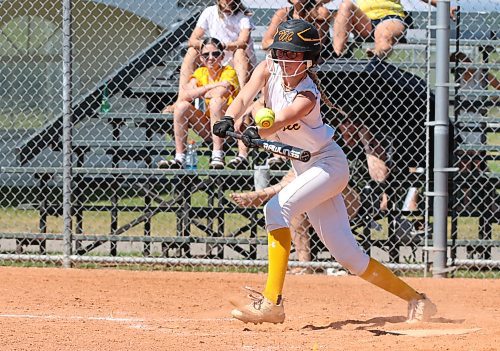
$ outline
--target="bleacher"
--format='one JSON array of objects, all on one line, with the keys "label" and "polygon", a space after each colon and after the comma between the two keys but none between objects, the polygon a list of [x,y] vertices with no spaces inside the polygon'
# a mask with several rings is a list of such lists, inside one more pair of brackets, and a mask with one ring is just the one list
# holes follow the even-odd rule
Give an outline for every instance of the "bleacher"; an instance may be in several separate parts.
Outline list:
[{"label": "bleacher", "polygon": [[[160,113],[163,107],[175,101],[177,94],[177,74],[184,50],[172,50],[178,41],[185,41],[193,28],[198,14],[195,10],[176,30],[166,33],[148,48],[130,60],[126,66],[101,81],[90,94],[75,102],[73,117],[75,122],[84,125],[103,124],[106,129],[105,138],[95,138],[91,128],[85,133],[78,133],[71,145],[76,155],[73,178],[76,255],[86,255],[106,242],[111,242],[110,255],[119,255],[119,242],[141,242],[143,256],[151,256],[151,245],[158,244],[164,257],[192,257],[190,244],[201,243],[206,245],[205,256],[223,258],[227,249],[246,259],[256,259],[258,245],[266,245],[266,239],[257,235],[258,228],[263,228],[262,210],[238,208],[227,199],[227,191],[240,191],[252,188],[254,171],[211,171],[203,169],[195,171],[174,171],[156,170],[156,160],[173,155],[174,150],[172,140],[166,140],[163,135],[171,133],[173,116]],[[389,65],[352,57],[323,63],[318,73],[337,104],[345,108],[375,110],[372,99],[361,96],[367,81],[384,80],[389,86],[401,88],[407,96],[399,105],[407,106],[409,100],[423,103],[416,110],[424,119],[425,99],[420,100],[426,93],[425,82],[398,69],[425,69],[425,63],[398,61]],[[2,167],[1,173],[28,174],[35,180],[38,197],[39,233],[0,233],[0,238],[16,240],[18,254],[30,245],[39,245],[41,253],[46,253],[46,240],[63,240],[63,235],[46,233],[48,216],[60,216],[62,210],[61,199],[50,202],[48,194],[57,193],[61,186],[62,167],[35,167],[31,163],[40,152],[49,149],[59,153],[62,148],[62,115],[19,144],[18,153],[19,167]],[[400,262],[400,247],[422,248],[422,236],[402,244],[397,227],[389,225],[387,238],[377,239],[372,224],[384,217],[392,224],[402,213],[397,202],[393,204],[393,209],[383,213],[366,205],[353,223],[357,229],[357,236],[366,250],[377,247],[388,251],[391,262]],[[484,189],[487,205],[484,210],[461,211],[465,215],[481,218],[478,241],[461,242],[456,235],[451,238],[450,245],[455,248],[461,246],[480,247],[484,258],[491,257],[491,248],[498,244],[491,235],[493,223],[499,223],[498,208],[498,175],[485,168],[474,174],[475,182],[488,185]],[[452,123],[459,129],[466,129],[470,132],[497,133],[499,120],[489,117],[470,115],[457,117]],[[112,98],[141,100],[145,106],[144,112],[115,111],[104,113],[99,111],[105,87]],[[94,211],[108,212],[110,216],[109,234],[87,235],[84,230],[85,213]],[[424,183],[422,178],[402,170],[384,189],[400,200],[402,187]],[[158,213],[173,213],[176,231],[160,237],[151,235],[152,220]],[[482,161],[498,161],[498,146],[460,143],[456,148],[466,153],[472,151],[481,153]],[[264,58],[259,39],[272,12],[268,10],[259,15],[255,40],[256,50],[260,59]],[[449,96],[451,104],[457,99],[498,96],[494,91],[460,91]],[[422,39],[411,39],[406,43],[397,45],[396,50],[424,50],[427,42]],[[240,214],[247,222],[237,228],[228,229],[224,219],[227,214]],[[131,191],[142,196],[143,206],[120,204],[121,196],[126,197]],[[471,186],[470,175],[459,171],[452,181],[465,187]],[[137,212],[140,216],[119,227],[118,215],[123,212]],[[106,155],[106,167],[91,167],[88,160],[96,155]],[[207,200],[205,205],[191,205],[192,195],[198,192],[204,193]],[[93,200],[90,194],[97,189],[108,198],[105,205]],[[477,47],[492,42],[479,39],[472,39],[461,43]],[[129,229],[143,225],[143,236],[126,235]],[[266,156],[255,152],[252,164],[261,164]],[[313,256],[319,257],[323,249],[316,238]],[[381,107],[389,103],[377,94],[385,92],[381,87],[375,95]],[[352,42],[353,49],[363,52],[368,44]],[[284,171],[271,171],[271,178],[274,183],[283,175]],[[451,204],[452,225],[456,224],[458,209]],[[406,115],[400,107],[394,107],[394,114],[398,113],[404,119]],[[479,68],[498,68],[498,64],[486,63]],[[210,151],[204,144],[200,154],[205,157]],[[140,135],[136,140],[127,138],[132,133]],[[194,228],[206,235],[193,235]],[[229,156],[234,152],[234,143],[228,151]],[[366,193],[364,199],[370,198],[374,194]],[[410,215],[424,217],[421,212]],[[403,76],[407,82],[397,82]]]}]

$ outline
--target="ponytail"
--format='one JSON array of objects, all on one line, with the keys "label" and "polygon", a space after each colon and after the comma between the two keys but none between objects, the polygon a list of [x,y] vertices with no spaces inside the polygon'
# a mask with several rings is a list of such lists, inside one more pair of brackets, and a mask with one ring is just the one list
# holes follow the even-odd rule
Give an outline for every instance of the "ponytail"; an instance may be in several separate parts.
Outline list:
[{"label": "ponytail", "polygon": [[321,85],[321,83],[318,77],[316,72],[312,70],[308,70],[308,74],[310,78],[311,78],[318,88],[320,92],[321,100],[329,107],[333,109],[338,110],[338,109],[330,100],[325,93]]}]

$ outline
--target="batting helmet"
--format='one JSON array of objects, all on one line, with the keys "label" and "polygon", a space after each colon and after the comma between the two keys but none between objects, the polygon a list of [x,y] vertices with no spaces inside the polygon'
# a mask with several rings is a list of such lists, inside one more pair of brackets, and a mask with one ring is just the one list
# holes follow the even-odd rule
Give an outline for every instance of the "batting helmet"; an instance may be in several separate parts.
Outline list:
[{"label": "batting helmet", "polygon": [[319,57],[321,49],[321,43],[318,31],[313,24],[301,19],[291,19],[280,24],[274,36],[274,40],[269,49],[277,49],[298,52],[302,52],[306,53],[304,58],[316,62]]}]

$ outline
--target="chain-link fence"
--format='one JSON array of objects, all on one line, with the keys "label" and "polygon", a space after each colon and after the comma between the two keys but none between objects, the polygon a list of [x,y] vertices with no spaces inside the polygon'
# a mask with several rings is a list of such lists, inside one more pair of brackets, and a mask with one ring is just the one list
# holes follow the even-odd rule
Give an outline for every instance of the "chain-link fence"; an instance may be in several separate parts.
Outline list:
[{"label": "chain-link fence", "polygon": [[[380,20],[354,17],[350,2],[300,2],[247,0],[230,2],[105,0],[101,1],[1,1],[0,6],[0,77],[1,183],[0,258],[5,265],[16,262],[117,264],[156,264],[161,265],[254,268],[267,265],[267,242],[262,206],[294,176],[288,160],[258,149],[247,149],[229,138],[222,142],[210,134],[211,124],[220,118],[258,63],[266,59],[267,48],[280,20],[301,17],[317,25],[324,45],[317,72],[324,93],[335,106],[322,105],[323,120],[336,128],[335,139],[350,159],[351,180],[344,194],[353,232],[362,248],[401,273],[430,271],[436,254],[444,250],[435,241],[445,243],[447,263],[438,273],[498,276],[500,264],[499,195],[499,70],[498,37],[500,4],[459,2],[446,39],[450,58],[439,55],[439,25],[435,9],[422,2],[403,2],[405,13],[388,14]],[[342,272],[303,215],[293,220],[293,244],[290,266],[293,272]],[[436,218],[447,225],[447,233],[435,233],[436,198],[446,198],[436,186],[435,174],[448,176],[448,213]],[[434,128],[446,128],[449,156],[443,159],[442,133]],[[439,67],[450,68],[450,84],[441,84]],[[250,124],[256,110],[263,102],[259,99],[245,117]],[[438,119],[444,105],[450,123]],[[202,41],[210,35],[219,41]],[[452,167],[441,167],[447,159]],[[393,37],[386,36],[392,25]]]}]

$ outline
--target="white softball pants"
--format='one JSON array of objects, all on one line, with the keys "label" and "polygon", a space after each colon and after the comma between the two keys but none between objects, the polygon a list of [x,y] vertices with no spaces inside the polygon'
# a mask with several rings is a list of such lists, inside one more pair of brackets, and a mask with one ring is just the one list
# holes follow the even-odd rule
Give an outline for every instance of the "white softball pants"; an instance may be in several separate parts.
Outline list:
[{"label": "white softball pants", "polygon": [[307,214],[314,229],[333,257],[353,274],[359,275],[365,272],[369,262],[369,256],[360,248],[351,231],[347,212],[342,193],[343,189],[347,186],[349,178],[349,171],[346,157],[342,150],[336,143],[332,142],[318,154],[312,157],[310,161],[306,163],[294,161],[293,164],[297,177],[270,200],[265,207],[266,228],[268,232],[279,228],[290,227],[290,222],[293,217],[303,213]]}]

